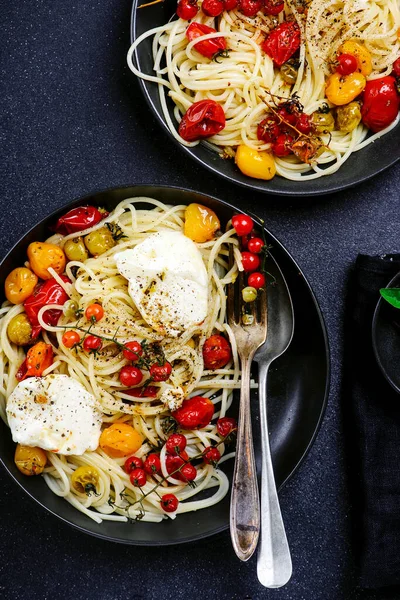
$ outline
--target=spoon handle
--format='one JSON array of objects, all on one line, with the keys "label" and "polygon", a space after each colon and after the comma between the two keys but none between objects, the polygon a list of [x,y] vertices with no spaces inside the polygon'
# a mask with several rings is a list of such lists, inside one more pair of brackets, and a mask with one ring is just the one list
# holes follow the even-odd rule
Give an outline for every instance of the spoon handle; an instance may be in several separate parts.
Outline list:
[{"label": "spoon handle", "polygon": [[277,588],[287,584],[292,574],[292,562],[280,508],[276,487],[270,451],[267,417],[267,378],[269,366],[268,362],[261,362],[259,366],[259,390],[262,457],[261,512],[261,540],[259,546],[257,565],[257,573],[260,583],[268,588]]}]

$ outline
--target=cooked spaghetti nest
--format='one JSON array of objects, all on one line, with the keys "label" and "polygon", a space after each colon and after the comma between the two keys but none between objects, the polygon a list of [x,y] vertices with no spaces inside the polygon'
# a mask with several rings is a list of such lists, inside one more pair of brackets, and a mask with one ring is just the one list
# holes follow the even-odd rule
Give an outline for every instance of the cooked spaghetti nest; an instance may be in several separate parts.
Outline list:
[{"label": "cooked spaghetti nest", "polygon": [[[400,54],[400,10],[398,0],[311,0],[306,3],[301,0],[285,0],[285,10],[277,17],[260,13],[254,18],[245,17],[239,10],[225,11],[216,19],[208,17],[200,10],[194,20],[215,28],[218,33],[208,34],[189,42],[186,37],[187,21],[178,19],[145,32],[132,45],[128,53],[128,66],[139,78],[157,83],[164,118],[172,134],[182,144],[191,148],[200,142],[189,142],[181,138],[169,113],[165,90],[174,103],[174,116],[177,122],[193,103],[205,99],[215,100],[224,108],[227,126],[221,132],[202,142],[225,157],[234,155],[235,148],[242,144],[259,151],[270,149],[271,145],[257,139],[257,125],[268,113],[275,100],[289,99],[293,94],[297,94],[306,114],[311,114],[326,104],[325,83],[340,46],[347,40],[361,41],[371,54],[373,70],[368,79],[380,78],[391,73],[393,63]],[[387,133],[398,124],[398,117],[388,128],[368,137],[368,130],[361,122],[350,134],[334,130],[331,135],[320,136],[326,147],[323,152],[311,165],[301,162],[293,155],[282,158],[275,157],[277,173],[285,178],[295,180],[309,180],[334,173],[352,154]],[[261,50],[260,44],[268,33],[280,23],[289,19],[298,21],[302,36],[297,79],[294,85],[286,84],[270,57]],[[153,45],[154,75],[143,73],[136,68],[133,57],[135,50],[148,36],[154,36]],[[211,61],[197,52],[194,47],[196,42],[222,36],[226,38],[229,55]]]},{"label": "cooked spaghetti nest", "polygon": [[[236,277],[237,266],[228,267],[229,246],[238,244],[233,228],[208,242],[197,245],[208,274],[208,314],[204,322],[174,338],[164,337],[148,326],[129,297],[127,280],[119,274],[114,258],[115,253],[134,247],[152,234],[165,230],[183,232],[185,205],[171,206],[150,198],[135,198],[122,201],[107,218],[97,225],[84,231],[85,235],[109,223],[118,224],[124,236],[114,247],[101,255],[82,262],[70,261],[65,272],[72,283],[67,285],[53,272],[81,312],[95,300],[103,305],[105,316],[101,321],[91,325],[82,317],[61,316],[56,326],[46,325],[43,319],[45,311],[59,306],[51,305],[41,309],[39,316],[44,341],[53,347],[55,362],[43,373],[65,374],[80,382],[98,401],[104,425],[118,422],[129,423],[145,440],[135,456],[142,457],[163,444],[169,435],[162,423],[170,413],[167,405],[159,399],[163,392],[182,388],[185,397],[202,396],[211,398],[215,406],[214,420],[225,415],[231,404],[233,390],[240,386],[240,372],[235,340],[225,319],[226,303],[224,287]],[[158,475],[151,476],[141,490],[132,485],[123,467],[125,458],[112,458],[99,448],[93,452],[87,451],[82,455],[62,455],[47,451],[48,465],[44,471],[44,479],[53,492],[99,523],[104,519],[125,521],[129,518],[155,522],[167,517],[160,507],[159,492],[174,493],[180,501],[177,514],[211,506],[223,498],[228,490],[228,479],[222,471],[204,462],[197,467],[196,487],[192,488],[170,476],[166,482]],[[88,354],[81,350],[67,348],[60,342],[65,329],[89,326],[91,334],[113,338],[122,344],[134,338],[160,343],[166,359],[174,366],[170,380],[155,385],[160,387],[158,398],[134,398],[126,394],[117,374],[128,362],[114,341],[105,341],[97,354]],[[24,351],[10,342],[7,336],[7,327],[13,317],[23,311],[23,305],[11,305],[7,300],[0,310],[0,409],[2,418],[7,422],[6,409],[7,400],[17,384],[16,371],[25,357]],[[203,369],[202,348],[205,340],[215,331],[224,332],[230,341],[233,358],[224,368],[211,371]],[[202,429],[185,431],[188,444],[186,450],[190,458],[202,453],[205,448],[217,443],[222,456],[225,450],[215,424],[211,423]],[[81,465],[93,466],[100,474],[96,495],[81,493],[71,486],[71,475]],[[49,238],[52,243],[57,242],[61,247],[77,233],[64,236],[55,235]],[[160,456],[163,474],[167,476],[164,444]],[[193,498],[205,490],[212,490],[199,499]],[[231,452],[222,457],[221,462],[233,456]],[[158,491],[150,491],[161,481]]]}]

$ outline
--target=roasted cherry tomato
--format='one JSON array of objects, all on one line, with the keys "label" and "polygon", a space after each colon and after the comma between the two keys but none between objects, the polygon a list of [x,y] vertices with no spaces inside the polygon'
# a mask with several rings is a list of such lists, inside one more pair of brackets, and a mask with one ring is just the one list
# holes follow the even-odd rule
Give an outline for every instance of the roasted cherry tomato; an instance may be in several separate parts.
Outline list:
[{"label": "roasted cherry tomato", "polygon": [[240,144],[237,148],[234,161],[243,174],[253,178],[268,180],[272,179],[276,173],[276,165],[273,156],[268,151],[258,151],[244,144]]},{"label": "roasted cherry tomato", "polygon": [[133,386],[138,385],[142,381],[143,377],[143,373],[139,368],[132,366],[124,366],[119,373],[119,379],[121,383],[125,386]]},{"label": "roasted cherry tomato", "polygon": [[202,243],[213,239],[215,234],[220,228],[220,222],[215,212],[207,207],[197,203],[193,203],[188,205],[185,211],[185,219],[184,232],[186,236],[196,243]]},{"label": "roasted cherry tomato", "polygon": [[138,451],[142,444],[143,438],[132,426],[125,423],[114,423],[102,431],[99,442],[100,448],[109,456],[115,458],[119,458],[128,456]]},{"label": "roasted cherry tomato", "polygon": [[158,454],[153,453],[148,455],[144,463],[144,469],[148,474],[152,475],[161,473],[161,464],[160,459]]},{"label": "roasted cherry tomato", "polygon": [[163,495],[160,501],[161,508],[166,512],[171,513],[176,511],[179,505],[179,501],[177,497],[173,494],[166,494],[164,495]]},{"label": "roasted cherry tomato", "polygon": [[203,360],[205,369],[212,370],[223,368],[224,366],[228,364],[232,357],[231,347],[226,338],[216,333],[206,340],[203,346]]},{"label": "roasted cherry tomato", "polygon": [[257,129],[257,137],[260,141],[264,141],[266,143],[273,143],[281,132],[281,129],[277,121],[277,118],[273,115],[269,115],[258,124]]},{"label": "roasted cherry tomato", "polygon": [[66,258],[63,250],[57,245],[44,242],[34,242],[28,245],[27,254],[31,269],[38,277],[45,280],[52,279],[53,275],[47,269],[52,268],[59,276],[64,272],[66,263]]},{"label": "roasted cherry tomato", "polygon": [[139,388],[135,388],[128,390],[123,390],[123,393],[133,397],[140,398],[144,397],[151,398],[156,398],[160,390],[158,387],[149,385],[150,386],[144,386]]},{"label": "roasted cherry tomato", "polygon": [[[199,53],[206,57],[211,59],[217,54],[226,50],[226,40],[223,36],[201,41],[195,44],[194,47]],[[202,36],[213,33],[217,30],[202,23],[194,22],[187,27],[186,36],[190,42],[191,41]],[[225,117],[224,119],[224,127],[225,125]],[[200,102],[206,102],[205,100]]]},{"label": "roasted cherry tomato", "polygon": [[141,468],[134,468],[130,473],[130,481],[134,486],[138,487],[142,487],[145,485],[147,480],[146,476],[146,472]]},{"label": "roasted cherry tomato", "polygon": [[280,67],[286,62],[300,49],[301,37],[300,29],[297,23],[293,21],[284,21],[270,33],[261,46],[262,50],[272,58],[276,66]]},{"label": "roasted cherry tomato", "polygon": [[311,129],[310,116],[305,113],[302,113],[298,118],[295,125],[298,130],[302,133],[306,135],[310,133]]},{"label": "roasted cherry tomato", "polygon": [[[42,329],[38,320],[38,314],[41,308],[50,304],[56,304],[61,306],[69,299],[68,295],[58,282],[53,278],[43,283],[25,300],[24,305],[25,311],[32,326],[32,338],[34,339],[38,336]],[[43,319],[45,323],[52,326],[56,325],[60,316],[62,311],[53,309],[45,312]],[[70,280],[65,276],[61,275],[61,279],[66,283],[70,283]]]},{"label": "roasted cherry tomato", "polygon": [[32,476],[41,474],[46,466],[47,456],[45,451],[38,447],[33,447],[17,444],[15,452],[14,462],[20,472],[27,476]]},{"label": "roasted cherry tomato", "polygon": [[215,17],[219,16],[224,10],[224,4],[223,0],[203,0],[201,7],[203,12],[208,16]]},{"label": "roasted cherry tomato", "polygon": [[73,473],[71,477],[71,484],[74,489],[79,492],[89,495],[92,493],[96,494],[99,481],[99,472],[93,467],[88,465],[84,465],[77,468]]},{"label": "roasted cherry tomato", "polygon": [[396,77],[400,77],[400,58],[398,58],[393,64],[393,73]]},{"label": "roasted cherry tomato", "polygon": [[230,435],[233,431],[237,430],[237,423],[235,419],[230,417],[222,417],[217,420],[217,430],[219,434],[222,438],[225,438]]},{"label": "roasted cherry tomato", "polygon": [[263,0],[239,0],[239,4],[238,6],[240,11],[246,16],[251,17],[256,15],[262,9],[263,5]]},{"label": "roasted cherry tomato", "polygon": [[104,310],[102,306],[96,303],[95,303],[88,306],[85,311],[85,315],[88,320],[93,322],[97,322],[101,320],[103,318],[104,314]]},{"label": "roasted cherry tomato", "polygon": [[12,318],[9,323],[7,329],[7,335],[10,341],[18,346],[23,346],[28,344],[31,342],[32,328],[28,318],[25,313],[20,313]]},{"label": "roasted cherry tomato", "polygon": [[189,458],[186,451],[182,451],[179,456],[175,455],[166,455],[165,463],[168,474],[175,478],[175,479],[182,480],[180,469],[185,465]]},{"label": "roasted cherry tomato", "polygon": [[143,469],[143,462],[141,458],[135,456],[131,456],[126,459],[126,460],[124,464],[124,468],[126,472],[126,473],[130,474],[135,468]]},{"label": "roasted cherry tomato", "polygon": [[140,343],[136,341],[132,341],[124,344],[123,355],[127,360],[134,362],[138,361],[140,357],[143,353],[143,349]]},{"label": "roasted cherry tomato", "polygon": [[337,59],[338,65],[336,69],[339,74],[344,75],[348,75],[356,71],[358,67],[357,59],[354,55],[350,54],[340,54]]},{"label": "roasted cherry tomato", "polygon": [[256,237],[249,239],[247,247],[249,251],[253,253],[260,254],[264,247],[264,243],[263,239]]},{"label": "roasted cherry tomato", "polygon": [[238,5],[238,0],[224,0],[224,10],[229,11],[234,10]]},{"label": "roasted cherry tomato", "polygon": [[83,206],[71,210],[58,220],[54,229],[57,232],[65,235],[82,231],[94,226],[109,214],[105,211],[102,212],[93,206]]},{"label": "roasted cherry tomato", "polygon": [[84,350],[90,353],[94,353],[99,351],[102,347],[103,343],[101,339],[101,338],[92,335],[88,335],[84,338],[83,345]]},{"label": "roasted cherry tomato", "polygon": [[171,363],[167,362],[163,365],[153,364],[150,368],[149,372],[151,377],[153,381],[158,382],[167,381],[172,373],[172,368]]},{"label": "roasted cherry tomato", "polygon": [[248,280],[248,285],[256,289],[259,289],[265,286],[265,281],[266,283],[265,277],[262,273],[258,272],[254,272],[249,275]]},{"label": "roasted cherry tomato", "polygon": [[169,437],[166,442],[166,453],[173,455],[180,455],[182,451],[184,451],[186,447],[187,443],[186,437],[182,434],[175,433],[170,436]]},{"label": "roasted cherry tomato", "polygon": [[207,464],[211,464],[215,466],[220,459],[221,457],[220,450],[219,452],[218,448],[209,446],[203,451],[203,455],[204,461]]},{"label": "roasted cherry tomato", "polygon": [[253,219],[249,215],[239,214],[232,217],[232,225],[235,230],[238,236],[242,236],[250,234],[253,229],[254,225]]},{"label": "roasted cherry tomato", "polygon": [[25,267],[18,267],[11,271],[6,278],[5,283],[5,293],[7,300],[13,304],[19,304],[25,301],[33,292],[38,280],[38,276],[29,269]]},{"label": "roasted cherry tomato", "polygon": [[374,133],[381,131],[390,125],[395,119],[399,111],[400,103],[400,98],[397,92],[395,77],[388,76],[383,78],[368,81],[364,91],[363,103],[361,111],[363,123]]},{"label": "roasted cherry tomato", "polygon": [[225,125],[225,115],[223,109],[218,103],[213,100],[201,100],[192,104],[183,116],[178,129],[179,134],[185,141],[193,141],[210,137],[218,133],[224,129]]},{"label": "roasted cherry tomato", "polygon": [[184,20],[190,20],[195,17],[199,9],[196,0],[178,0],[176,12],[178,17]]},{"label": "roasted cherry tomato", "polygon": [[68,261],[77,261],[82,262],[88,259],[89,254],[86,248],[82,237],[79,236],[77,237],[66,241],[63,247],[64,252]]},{"label": "roasted cherry tomato", "polygon": [[266,14],[273,15],[277,15],[283,11],[284,9],[284,2],[281,0],[264,0],[264,7],[263,12]]},{"label": "roasted cherry tomato", "polygon": [[183,481],[194,481],[197,475],[197,471],[195,467],[191,464],[187,463],[180,469],[181,477]]},{"label": "roasted cherry tomato", "polygon": [[362,93],[366,85],[366,78],[362,73],[356,72],[351,73],[348,75],[342,76],[338,72],[334,73],[327,79],[326,84],[325,93],[328,101],[337,106],[342,106],[349,103]]},{"label": "roasted cherry tomato", "polygon": [[62,337],[62,341],[63,345],[67,348],[72,348],[78,344],[79,344],[81,338],[77,331],[70,330],[66,331]]},{"label": "roasted cherry tomato", "polygon": [[87,249],[93,256],[97,256],[102,254],[114,247],[116,243],[111,232],[109,228],[105,227],[100,228],[95,230],[88,234],[84,238],[84,243]]},{"label": "roasted cherry tomato", "polygon": [[204,427],[210,423],[214,412],[214,406],[211,400],[208,398],[198,396],[185,400],[184,400],[180,408],[173,412],[173,416],[181,427],[184,429],[199,429]]},{"label": "roasted cherry tomato", "polygon": [[28,350],[26,358],[19,368],[16,374],[16,378],[18,381],[22,381],[28,377],[39,377],[53,362],[53,355],[54,355],[52,346],[43,342],[38,342]]},{"label": "roasted cherry tomato", "polygon": [[260,266],[261,261],[258,255],[251,252],[249,252],[245,251],[241,253],[241,258],[243,266],[244,271],[247,272],[253,271],[257,270]]},{"label": "roasted cherry tomato", "polygon": [[275,155],[281,158],[286,156],[292,153],[292,144],[294,143],[294,139],[291,135],[286,133],[282,133],[276,139],[272,146],[272,150]]}]

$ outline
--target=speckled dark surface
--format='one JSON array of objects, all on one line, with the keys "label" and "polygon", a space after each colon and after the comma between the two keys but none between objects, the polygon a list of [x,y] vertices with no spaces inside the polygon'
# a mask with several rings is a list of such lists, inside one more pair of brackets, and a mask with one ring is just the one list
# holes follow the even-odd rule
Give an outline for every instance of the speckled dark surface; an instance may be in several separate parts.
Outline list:
[{"label": "speckled dark surface", "polygon": [[191,187],[224,198],[244,208],[249,207],[265,218],[268,226],[300,263],[319,299],[327,323],[332,353],[332,385],[327,412],[319,435],[305,462],[280,495],[293,557],[294,575],[285,589],[266,591],[257,583],[255,560],[243,565],[233,555],[227,533],[196,544],[172,548],[140,548],[120,546],[87,537],[55,520],[22,494],[5,473],[1,471],[0,597],[6,600],[36,599],[161,600],[196,597],[200,600],[224,600],[274,598],[281,600],[352,600],[357,598],[396,600],[396,593],[358,592],[350,534],[350,499],[347,492],[340,403],[344,297],[347,273],[358,252],[375,254],[399,251],[399,206],[400,164],[365,185],[338,195],[311,200],[281,199],[258,195],[225,184],[166,145],[167,137],[158,129],[124,63],[129,40],[130,0],[88,0],[80,2],[54,0],[3,2],[2,11],[1,107],[2,125],[0,252],[1,256],[32,225],[49,211],[95,189],[138,183],[166,183]]}]

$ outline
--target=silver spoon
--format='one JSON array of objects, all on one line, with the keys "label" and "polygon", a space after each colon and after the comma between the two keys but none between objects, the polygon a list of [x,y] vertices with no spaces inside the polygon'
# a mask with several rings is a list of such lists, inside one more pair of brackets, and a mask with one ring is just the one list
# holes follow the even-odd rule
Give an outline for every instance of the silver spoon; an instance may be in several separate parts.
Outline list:
[{"label": "silver spoon", "polygon": [[257,564],[257,573],[260,583],[268,588],[277,588],[287,584],[292,574],[292,562],[280,508],[273,470],[269,441],[267,418],[267,377],[269,368],[272,362],[286,351],[293,337],[294,325],[294,316],[291,298],[286,282],[275,260],[271,256],[268,262],[268,270],[276,280],[274,284],[267,285],[267,301],[268,329],[266,342],[260,347],[253,359],[259,363],[259,391],[262,458],[261,489],[261,536],[259,546]]}]

